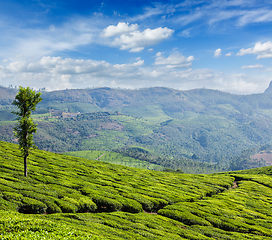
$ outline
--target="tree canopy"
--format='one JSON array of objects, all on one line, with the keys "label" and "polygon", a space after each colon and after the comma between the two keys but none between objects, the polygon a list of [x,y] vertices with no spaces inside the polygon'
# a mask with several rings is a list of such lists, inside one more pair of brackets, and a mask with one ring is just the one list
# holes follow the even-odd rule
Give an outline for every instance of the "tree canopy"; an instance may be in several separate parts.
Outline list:
[{"label": "tree canopy", "polygon": [[37,130],[37,124],[34,123],[31,117],[31,113],[36,110],[37,104],[42,101],[41,94],[40,92],[38,93],[28,87],[24,88],[20,86],[19,91],[14,100],[12,104],[18,107],[18,112],[12,112],[18,116],[17,120],[19,120],[17,124],[14,128],[14,134],[18,141],[22,154],[24,158],[24,175],[27,176],[27,158],[30,152],[30,149],[35,146],[33,139],[33,135]]}]

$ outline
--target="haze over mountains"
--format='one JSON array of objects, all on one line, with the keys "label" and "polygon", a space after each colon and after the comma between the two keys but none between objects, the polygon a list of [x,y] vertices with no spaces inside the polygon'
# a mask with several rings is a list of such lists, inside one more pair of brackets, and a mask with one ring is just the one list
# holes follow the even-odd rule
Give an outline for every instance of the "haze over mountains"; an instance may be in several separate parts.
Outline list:
[{"label": "haze over mountains", "polygon": [[263,92],[266,94],[271,94],[272,92],[272,81],[271,81],[268,88]]}]

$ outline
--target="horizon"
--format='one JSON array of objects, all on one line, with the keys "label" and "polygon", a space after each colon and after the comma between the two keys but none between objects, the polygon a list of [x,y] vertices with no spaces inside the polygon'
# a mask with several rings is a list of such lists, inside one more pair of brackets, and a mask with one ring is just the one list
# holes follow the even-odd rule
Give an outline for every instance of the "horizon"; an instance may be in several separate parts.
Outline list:
[{"label": "horizon", "polygon": [[22,2],[18,0],[0,1],[0,29],[1,33],[0,46],[0,85],[27,86],[36,89],[46,88],[50,91],[71,89],[98,88],[102,86],[113,88],[138,89],[152,87],[166,87],[184,91],[203,88],[244,95],[263,93],[272,79],[272,35],[271,31],[272,21],[272,3],[267,0],[260,1],[250,0],[221,0],[195,1],[191,0],[181,1],[174,0],[170,1],[100,1],[91,2],[83,0],[76,1],[70,0],[53,2],[46,0]]},{"label": "horizon", "polygon": [[[103,89],[118,90],[125,90],[134,91],[147,89],[158,88],[173,90],[178,91],[184,91],[205,90],[217,91],[233,95],[244,95],[242,96],[257,95],[262,94],[266,91],[258,93],[250,93],[246,94],[238,93],[232,93],[225,91],[224,91],[217,89],[208,88],[202,87],[202,88],[182,89],[178,89],[170,87],[164,86],[153,86],[149,87],[133,88],[126,88],[114,87],[100,86],[98,86],[96,87],[75,88],[69,88],[57,90],[47,90],[46,88],[38,89],[31,88],[37,92],[46,92],[48,93],[58,91],[80,90],[99,90]],[[19,90],[19,86],[6,86],[0,85],[0,87],[8,89],[15,89]],[[269,86],[268,86],[265,90],[269,88]]]}]

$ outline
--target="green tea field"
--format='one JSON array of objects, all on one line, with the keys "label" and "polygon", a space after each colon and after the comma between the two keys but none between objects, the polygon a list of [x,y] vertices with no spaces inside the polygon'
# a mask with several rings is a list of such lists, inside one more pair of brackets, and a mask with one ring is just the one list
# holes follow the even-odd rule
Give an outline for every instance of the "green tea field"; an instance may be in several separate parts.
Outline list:
[{"label": "green tea field", "polygon": [[272,211],[271,207],[272,195],[271,167],[225,173],[199,175],[154,171],[122,166],[81,158],[36,150],[31,154],[28,161],[29,165],[28,177],[23,177],[23,165],[17,145],[3,142],[0,143],[0,239],[7,239],[236,239],[271,239],[272,233]]}]

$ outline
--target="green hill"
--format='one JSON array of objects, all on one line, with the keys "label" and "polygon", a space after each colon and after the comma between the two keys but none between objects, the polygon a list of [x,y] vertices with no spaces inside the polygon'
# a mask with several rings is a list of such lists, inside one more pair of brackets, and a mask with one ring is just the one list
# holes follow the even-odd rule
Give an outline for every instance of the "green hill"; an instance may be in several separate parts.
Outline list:
[{"label": "green hill", "polygon": [[[148,149],[150,153],[176,160],[185,158],[208,163],[222,167],[229,167],[233,156],[239,156],[244,150],[258,148],[262,145],[271,144],[272,126],[272,94],[237,95],[206,89],[197,89],[186,91],[156,87],[136,90],[126,90],[105,88],[93,89],[79,89],[48,92],[42,92],[43,101],[39,105],[34,117],[38,123],[38,133],[35,137],[35,142],[40,149],[57,152],[95,150],[110,150],[121,149],[125,150],[131,146],[143,147]],[[12,107],[10,103],[16,92],[14,89],[1,89],[3,96],[0,95],[0,140],[14,142],[14,138],[12,133],[13,119],[11,113]],[[265,162],[250,161],[244,163],[240,169],[269,165]],[[229,169],[235,169],[240,167],[235,165]]]},{"label": "green hill", "polygon": [[[36,150],[29,156],[29,177],[23,177],[23,165],[18,146],[0,141],[0,239],[7,239],[236,239],[271,239],[272,233],[272,213],[271,204],[272,194],[271,167],[267,167],[260,170],[243,171],[205,175],[198,175],[153,171],[127,167],[59,154]],[[237,187],[232,189],[233,181]]]}]

